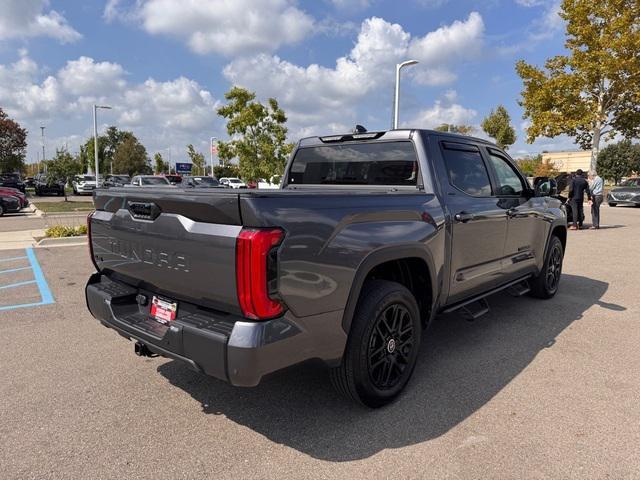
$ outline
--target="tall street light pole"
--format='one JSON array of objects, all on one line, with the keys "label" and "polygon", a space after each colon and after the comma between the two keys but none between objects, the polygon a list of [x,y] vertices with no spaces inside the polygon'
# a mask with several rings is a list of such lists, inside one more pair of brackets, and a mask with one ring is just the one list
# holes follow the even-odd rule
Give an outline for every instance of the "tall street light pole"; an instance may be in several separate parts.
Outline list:
[{"label": "tall street light pole", "polygon": [[218,138],[212,136],[210,139],[210,163],[211,173],[211,177],[214,177],[214,172],[213,155],[213,151],[214,147],[213,142]]},{"label": "tall street light pole", "polygon": [[400,72],[403,67],[417,64],[419,62],[416,60],[408,60],[396,65],[395,93],[394,104],[394,108],[393,129],[397,129],[399,121],[399,109],[400,87]]},{"label": "tall street light pole", "polygon": [[[45,137],[44,132],[46,127],[44,126],[39,127],[41,128],[42,146],[42,161],[44,162],[45,158]],[[43,164],[45,167],[46,169],[46,163],[43,163]]]},{"label": "tall street light pole", "polygon": [[93,112],[94,134],[94,150],[95,170],[96,184],[96,188],[99,187],[99,170],[98,147],[97,120],[97,109],[111,109],[111,106],[97,105],[93,104]]}]

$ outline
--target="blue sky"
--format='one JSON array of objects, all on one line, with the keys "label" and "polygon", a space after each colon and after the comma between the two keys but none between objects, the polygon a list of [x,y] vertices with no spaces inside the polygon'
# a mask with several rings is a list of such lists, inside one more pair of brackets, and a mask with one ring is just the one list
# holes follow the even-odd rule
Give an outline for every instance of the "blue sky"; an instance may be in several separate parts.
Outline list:
[{"label": "blue sky", "polygon": [[150,152],[171,152],[173,161],[184,159],[188,142],[205,152],[210,135],[226,139],[223,122],[214,114],[225,93],[234,83],[252,89],[263,99],[274,95],[288,113],[291,140],[307,135],[347,131],[357,122],[372,130],[390,127],[394,63],[413,57],[421,62],[403,72],[400,122],[407,126],[429,128],[446,121],[478,126],[484,116],[500,102],[510,111],[519,141],[510,149],[513,155],[575,147],[568,138],[539,139],[532,145],[525,143],[521,110],[517,102],[522,85],[513,68],[519,58],[538,64],[563,50],[564,26],[557,14],[559,0],[412,0],[398,1],[372,0],[118,0],[84,2],[56,0],[3,0],[3,14],[0,18],[0,106],[29,129],[28,161],[35,161],[40,148],[39,125],[46,125],[48,153],[65,144],[73,153],[92,131],[91,105],[97,102],[111,104],[115,109],[100,114],[100,129],[112,124],[135,132]]}]

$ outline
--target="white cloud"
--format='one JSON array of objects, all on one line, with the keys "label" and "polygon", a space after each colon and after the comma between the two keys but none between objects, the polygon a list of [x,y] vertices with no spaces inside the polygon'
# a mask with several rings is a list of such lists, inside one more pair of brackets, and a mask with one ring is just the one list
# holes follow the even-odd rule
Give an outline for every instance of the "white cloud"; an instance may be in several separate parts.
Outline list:
[{"label": "white cloud", "polygon": [[81,38],[81,34],[72,28],[61,14],[54,10],[44,11],[48,8],[49,0],[3,0],[0,15],[0,39],[23,38],[42,36],[52,37],[63,43],[73,42]]},{"label": "white cloud", "polygon": [[508,44],[498,47],[498,51],[503,54],[510,55],[523,51],[532,51],[539,43],[552,38],[563,31],[565,27],[565,22],[559,15],[561,7],[561,0],[521,0],[516,2],[526,7],[542,7],[540,15],[533,20],[520,34],[524,33],[524,40],[519,39]]},{"label": "white cloud", "polygon": [[476,111],[472,109],[463,107],[462,105],[454,103],[445,106],[439,99],[433,106],[420,111],[411,119],[404,124],[406,127],[417,128],[434,128],[443,123],[458,124],[470,124],[477,115]]},{"label": "white cloud", "polygon": [[272,52],[284,45],[295,44],[312,33],[314,26],[313,18],[297,7],[295,0],[150,0],[143,2],[136,0],[133,5],[122,6],[120,0],[109,0],[106,5],[103,16],[108,21],[119,19],[139,21],[147,33],[173,36],[184,40],[192,50],[199,54],[216,53],[230,56],[243,53]]},{"label": "white cloud", "polygon": [[175,161],[179,152],[185,152],[185,144],[192,143],[204,150],[204,141],[213,134],[222,135],[221,126],[215,111],[219,104],[210,92],[193,80],[183,77],[165,81],[159,81],[151,78],[141,83],[127,82],[125,69],[117,63],[98,62],[88,56],[69,61],[54,75],[42,77],[40,69],[28,56],[24,55],[13,64],[0,65],[0,103],[10,116],[16,119],[29,130],[29,160],[34,160],[40,144],[39,125],[47,125],[47,135],[56,139],[48,141],[47,150],[51,152],[62,145],[61,138],[73,152],[91,133],[91,108],[96,101],[114,107],[109,111],[101,111],[99,119],[102,128],[107,124],[113,124],[122,129],[131,129],[151,152],[172,147]]},{"label": "white cloud", "polygon": [[96,62],[91,58],[83,56],[78,59],[67,62],[66,66],[58,72],[58,77],[61,81],[65,89],[72,95],[90,95],[96,92],[103,92],[109,89],[122,89],[126,83],[123,77],[125,73],[123,68],[118,64],[107,62]]},{"label": "white cloud", "polygon": [[[382,92],[391,99],[396,63],[411,57],[419,60],[420,64],[411,68],[415,82],[430,85],[448,85],[457,78],[450,63],[476,57],[482,44],[484,26],[480,14],[472,12],[466,21],[457,21],[450,25],[441,27],[423,37],[413,37],[399,25],[390,23],[381,18],[373,17],[363,21],[355,44],[348,55],[338,58],[333,69],[313,63],[306,67],[294,64],[275,56],[263,54],[235,59],[224,68],[224,75],[230,82],[257,92],[260,97],[276,96],[288,113],[294,135],[298,132],[325,131],[328,124],[339,125],[352,124],[356,117],[356,106],[366,97],[370,104],[375,98],[370,94]],[[444,56],[438,49],[449,51]]]}]

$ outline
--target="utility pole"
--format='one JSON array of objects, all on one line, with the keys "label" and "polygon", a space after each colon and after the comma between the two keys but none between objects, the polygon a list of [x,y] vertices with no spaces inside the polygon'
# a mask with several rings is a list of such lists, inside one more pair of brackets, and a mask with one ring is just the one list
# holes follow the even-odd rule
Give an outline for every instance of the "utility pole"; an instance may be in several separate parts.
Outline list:
[{"label": "utility pole", "polygon": [[99,186],[99,170],[98,147],[97,120],[97,109],[111,109],[111,107],[109,106],[93,105],[93,112],[94,134],[94,160],[95,166],[96,188],[100,187]]},{"label": "utility pole", "polygon": [[393,129],[397,129],[399,121],[399,109],[400,87],[400,72],[403,67],[413,65],[419,62],[416,60],[408,60],[396,65],[395,93],[394,102],[394,110],[393,125]]}]

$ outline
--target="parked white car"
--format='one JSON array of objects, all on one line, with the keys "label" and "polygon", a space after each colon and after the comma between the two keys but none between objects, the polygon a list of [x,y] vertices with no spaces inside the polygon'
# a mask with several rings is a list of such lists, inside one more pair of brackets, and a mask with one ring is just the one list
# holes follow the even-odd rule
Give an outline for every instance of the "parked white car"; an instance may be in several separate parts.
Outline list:
[{"label": "parked white car", "polygon": [[96,187],[96,180],[95,176],[91,175],[76,175],[72,182],[73,193],[77,195],[84,194],[92,194]]},{"label": "parked white car", "polygon": [[241,180],[239,178],[233,177],[223,177],[219,179],[220,184],[230,187],[228,188],[240,189],[244,189],[248,188],[246,184]]},{"label": "parked white car", "polygon": [[148,175],[138,175],[133,177],[130,184],[124,186],[143,187],[170,187],[171,185],[169,181],[164,176]]},{"label": "parked white car", "polygon": [[281,177],[276,175],[277,176],[272,176],[268,182],[266,179],[261,179],[258,183],[258,189],[279,189],[280,185]]}]

